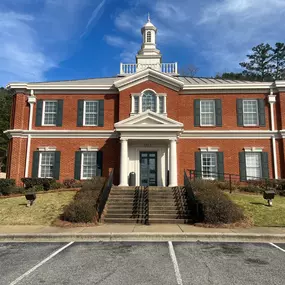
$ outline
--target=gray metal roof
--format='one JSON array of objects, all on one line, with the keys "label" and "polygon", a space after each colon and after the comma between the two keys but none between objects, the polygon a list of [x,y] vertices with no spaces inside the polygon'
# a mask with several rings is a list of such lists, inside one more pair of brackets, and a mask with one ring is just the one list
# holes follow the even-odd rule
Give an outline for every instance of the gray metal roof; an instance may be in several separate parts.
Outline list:
[{"label": "gray metal roof", "polygon": [[96,78],[84,79],[74,80],[58,81],[40,82],[31,82],[27,84],[33,84],[48,85],[46,86],[53,85],[113,85],[115,81],[119,80],[122,77],[109,77],[107,78]]},{"label": "gray metal roof", "polygon": [[196,85],[217,84],[251,84],[255,82],[250,81],[235,80],[219,79],[210,78],[196,77],[178,76],[177,76],[176,78],[180,80],[186,85],[191,85],[189,84]]},{"label": "gray metal roof", "polygon": [[[38,85],[36,84],[49,86],[52,85],[63,85],[61,86],[70,85],[83,85],[81,86],[88,85],[106,85],[111,86],[117,81],[123,78],[118,76],[117,77],[95,78],[86,79],[72,80],[55,81],[45,82],[31,82],[27,84],[29,84]],[[242,84],[263,83],[261,82],[257,82],[237,80],[218,79],[210,78],[197,77],[177,76],[172,76],[175,78],[181,81],[186,85],[207,85],[207,84],[211,85],[215,84],[219,85],[224,84]]]}]

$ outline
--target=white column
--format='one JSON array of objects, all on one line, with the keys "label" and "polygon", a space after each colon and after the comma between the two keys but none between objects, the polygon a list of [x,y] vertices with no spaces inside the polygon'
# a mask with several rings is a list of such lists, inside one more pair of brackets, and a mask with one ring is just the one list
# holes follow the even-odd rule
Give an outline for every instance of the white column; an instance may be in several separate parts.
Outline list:
[{"label": "white column", "polygon": [[142,96],[139,96],[139,113],[142,113]]},{"label": "white column", "polygon": [[[29,97],[28,95],[28,102],[30,106],[29,118],[28,129],[30,131],[32,130],[33,116],[34,105],[36,102],[36,97],[34,96],[34,92],[32,89]],[[26,154],[25,171],[25,177],[27,177],[29,176],[29,172],[30,154],[31,136],[32,135],[28,134],[27,143]]]},{"label": "white column", "polygon": [[173,187],[178,186],[177,179],[177,139],[171,139],[170,142],[170,159],[169,176],[169,187]]},{"label": "white column", "polygon": [[[271,94],[269,95],[268,96],[268,101],[270,105],[271,129],[271,131],[275,131],[275,121],[274,110],[274,106],[276,102],[276,95],[273,94],[273,90],[271,90]],[[277,179],[278,179],[278,173],[277,158],[276,145],[276,141],[275,134],[273,134],[272,137],[272,148],[273,158],[274,174],[274,178]]]},{"label": "white column", "polygon": [[135,96],[131,95],[131,114],[135,113],[134,112],[134,97]]},{"label": "white column", "polygon": [[118,186],[128,186],[128,140],[123,138],[123,140],[121,137],[121,150],[120,167],[120,185]]},{"label": "white column", "polygon": [[158,115],[159,111],[159,96],[156,96],[156,112]]},{"label": "white column", "polygon": [[168,113],[167,112],[166,98],[166,96],[164,96],[164,114]]}]

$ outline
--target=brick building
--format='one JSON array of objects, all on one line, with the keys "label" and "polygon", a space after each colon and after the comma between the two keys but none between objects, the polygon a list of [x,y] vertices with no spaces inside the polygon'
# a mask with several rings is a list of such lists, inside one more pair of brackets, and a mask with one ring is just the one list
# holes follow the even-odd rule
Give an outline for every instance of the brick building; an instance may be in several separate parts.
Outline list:
[{"label": "brick building", "polygon": [[256,177],[284,178],[285,112],[285,81],[269,82],[253,82],[185,77],[178,74],[177,63],[162,63],[161,53],[156,47],[156,28],[149,20],[142,29],[143,44],[136,57],[136,64],[121,64],[119,75],[114,77],[52,82],[30,83],[11,83],[7,86],[15,91],[11,121],[11,128],[5,132],[10,137],[7,176],[15,179],[19,184],[22,177],[53,177],[61,181],[68,178],[86,179],[96,175],[107,176],[110,169],[115,168],[115,185],[128,186],[130,172],[136,172],[136,185],[176,186],[183,183],[183,170],[187,168],[202,171],[204,177],[215,177],[214,172],[238,173],[241,179]]}]

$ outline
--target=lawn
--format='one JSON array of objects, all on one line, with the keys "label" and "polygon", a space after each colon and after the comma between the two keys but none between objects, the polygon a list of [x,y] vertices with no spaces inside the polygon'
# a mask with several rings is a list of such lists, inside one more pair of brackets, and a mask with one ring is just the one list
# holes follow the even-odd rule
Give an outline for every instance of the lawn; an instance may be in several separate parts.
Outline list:
[{"label": "lawn", "polygon": [[69,204],[72,200],[76,192],[74,191],[63,191],[61,192],[47,193],[41,194],[37,194],[37,197],[33,206],[29,207],[26,206],[26,201],[25,197],[17,197],[2,199],[0,199],[0,225],[50,225],[62,212],[64,206]]},{"label": "lawn", "polygon": [[267,201],[263,199],[262,195],[255,195],[239,193],[233,193],[229,195],[236,204],[237,204],[244,209],[245,214],[253,219],[254,226],[264,227],[271,226],[277,226],[275,227],[285,226],[285,197],[275,196],[272,207],[267,207]]}]

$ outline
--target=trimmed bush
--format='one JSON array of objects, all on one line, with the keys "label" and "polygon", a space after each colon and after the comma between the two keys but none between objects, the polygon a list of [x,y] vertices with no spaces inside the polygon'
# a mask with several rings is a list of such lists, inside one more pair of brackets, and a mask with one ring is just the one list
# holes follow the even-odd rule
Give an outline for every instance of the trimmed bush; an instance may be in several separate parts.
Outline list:
[{"label": "trimmed bush", "polygon": [[97,211],[96,207],[106,179],[101,177],[96,177],[83,183],[82,187],[80,191],[75,194],[74,200],[71,204],[65,207],[64,212],[61,217],[61,219],[67,221],[75,223],[82,223],[95,222],[96,218]]},{"label": "trimmed bush", "polygon": [[21,187],[12,186],[8,186],[10,187],[3,188],[1,192],[0,190],[0,195],[8,196],[12,194],[23,194],[25,193],[25,189]]},{"label": "trimmed bush", "polygon": [[13,189],[15,186],[15,180],[13,179],[0,179],[0,194],[3,195],[11,195],[9,194],[13,193]]},{"label": "trimmed bush", "polygon": [[80,188],[82,187],[82,183],[80,181],[73,179],[65,179],[63,182],[64,187],[67,188]]},{"label": "trimmed bush", "polygon": [[58,182],[52,182],[50,185],[50,189],[53,190],[60,189],[64,187],[64,185]]},{"label": "trimmed bush", "polygon": [[258,194],[263,193],[264,190],[265,189],[258,186],[250,184],[248,185],[240,186],[239,189],[239,191],[244,192],[252,193],[256,193]]},{"label": "trimmed bush", "polygon": [[244,219],[244,215],[242,209],[237,205],[216,186],[213,182],[198,179],[190,182],[191,185],[198,203],[201,205],[202,215],[202,219],[204,223],[211,224],[228,224],[238,222]]},{"label": "trimmed bush", "polygon": [[37,185],[40,185],[44,187],[42,188],[46,191],[50,189],[51,189],[51,184],[56,182],[56,180],[52,178],[22,178],[21,180],[24,184],[26,189],[28,189],[32,188]]}]

